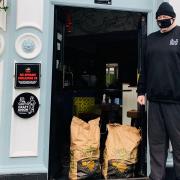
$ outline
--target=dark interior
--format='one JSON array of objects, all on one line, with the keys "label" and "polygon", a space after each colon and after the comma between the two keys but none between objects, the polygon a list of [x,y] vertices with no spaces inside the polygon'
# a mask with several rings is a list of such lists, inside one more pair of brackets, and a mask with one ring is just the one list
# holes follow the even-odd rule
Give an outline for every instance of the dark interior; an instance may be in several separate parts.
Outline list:
[{"label": "dark interior", "polygon": [[118,63],[119,71],[118,84],[111,88],[121,89],[122,83],[128,83],[133,86],[136,86],[137,76],[137,71],[138,49],[138,31],[134,31],[122,32],[113,32],[105,34],[99,34],[89,35],[70,37],[66,37],[65,42],[65,56],[66,62],[71,68],[74,75],[74,87],[78,89],[88,89],[89,87],[84,84],[79,83],[82,73],[85,73],[97,76],[97,82],[92,89],[102,89],[106,88],[105,84],[106,68],[106,63]]},{"label": "dark interior", "polygon": [[[139,13],[129,13],[129,18],[133,17],[136,14],[139,19],[139,21],[133,29],[107,32],[101,31],[100,33],[93,31],[72,35],[72,33],[67,30],[67,26],[72,25],[67,23],[67,12],[79,11],[83,8],[60,7],[56,7],[55,10],[54,46],[53,68],[52,91],[51,114],[51,128],[50,143],[49,166],[49,179],[68,179],[70,147],[70,126],[73,115],[76,115],[86,121],[94,118],[100,116],[101,118],[101,161],[106,135],[106,125],[109,121],[110,118],[112,122],[122,123],[122,95],[123,93],[122,84],[127,83],[131,86],[136,87],[137,83],[137,71],[139,64],[140,54],[139,50],[142,30],[140,24],[142,14]],[[95,108],[89,112],[76,114],[73,101],[75,97],[92,97],[95,102]],[[107,64],[117,64],[118,66],[117,79],[107,86],[106,79],[107,77],[106,72]],[[112,106],[102,107],[103,95],[106,94],[106,103]],[[96,14],[97,17],[101,13],[105,14],[107,10],[96,10]],[[61,45],[60,50],[57,49],[58,43]],[[61,38],[57,37],[60,32]],[[91,9],[88,11],[95,11],[95,10]]]}]

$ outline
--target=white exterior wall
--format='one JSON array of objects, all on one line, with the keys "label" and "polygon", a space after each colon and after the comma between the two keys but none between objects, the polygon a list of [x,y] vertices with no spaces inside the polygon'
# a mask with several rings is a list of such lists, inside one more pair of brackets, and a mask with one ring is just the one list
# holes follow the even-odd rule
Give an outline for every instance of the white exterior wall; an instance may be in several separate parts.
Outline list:
[{"label": "white exterior wall", "polygon": [[179,9],[180,5],[180,1],[178,0],[169,0],[170,4],[173,6],[176,13],[176,19],[177,25],[180,25],[180,7]]},{"label": "white exterior wall", "polygon": [[[2,174],[42,173],[48,173],[48,156],[49,134],[49,127],[51,88],[51,77],[47,77],[47,70],[51,76],[51,68],[50,69],[52,62],[52,51],[53,43],[48,38],[53,39],[53,32],[51,38],[49,36],[49,29],[54,27],[53,26],[50,21],[50,17],[49,13],[51,12],[52,14],[51,18],[53,19],[53,9],[50,10],[51,1],[41,0],[12,0],[6,0],[8,8],[6,12],[0,9],[0,180]],[[41,63],[41,81],[39,89],[14,89],[14,80],[15,63]],[[39,109],[36,115],[26,120],[18,117],[14,112],[12,105],[17,95],[25,92],[32,93],[38,98],[40,105]],[[24,51],[22,42],[33,41],[33,50],[30,52]],[[46,22],[43,18],[47,15]],[[49,43],[51,47],[50,50]]]}]

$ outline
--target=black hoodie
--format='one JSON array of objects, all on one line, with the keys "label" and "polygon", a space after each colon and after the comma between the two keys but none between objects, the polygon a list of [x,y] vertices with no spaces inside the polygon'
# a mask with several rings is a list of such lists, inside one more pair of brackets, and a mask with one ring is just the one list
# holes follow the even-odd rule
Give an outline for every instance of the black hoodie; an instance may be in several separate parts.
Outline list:
[{"label": "black hoodie", "polygon": [[149,35],[147,38],[145,58],[142,64],[140,75],[138,82],[138,86],[137,91],[138,95],[143,95],[147,93],[148,100],[153,101],[159,101],[176,103],[180,103],[180,27],[176,26],[175,28],[170,31],[166,33],[162,33],[158,31]]}]

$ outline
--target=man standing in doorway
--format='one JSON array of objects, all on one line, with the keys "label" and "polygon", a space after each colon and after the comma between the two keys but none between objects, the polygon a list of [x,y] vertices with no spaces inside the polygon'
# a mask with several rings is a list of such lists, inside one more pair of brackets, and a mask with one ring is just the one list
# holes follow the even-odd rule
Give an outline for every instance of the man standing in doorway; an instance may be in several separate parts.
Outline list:
[{"label": "man standing in doorway", "polygon": [[176,25],[175,19],[176,15],[172,6],[168,2],[163,2],[159,7],[156,13],[156,20],[160,30],[151,34],[147,37],[146,50],[145,57],[142,63],[140,75],[138,82],[138,86],[137,90],[138,96],[138,101],[141,105],[145,105],[145,95],[147,95],[147,100],[149,101],[148,112],[148,131],[149,135],[150,157],[150,163],[151,167],[150,180],[161,180],[165,179],[165,172],[167,156],[168,151],[169,139],[171,140],[173,150],[173,154],[174,166],[176,175],[176,179],[180,180],[180,41],[180,27]]}]

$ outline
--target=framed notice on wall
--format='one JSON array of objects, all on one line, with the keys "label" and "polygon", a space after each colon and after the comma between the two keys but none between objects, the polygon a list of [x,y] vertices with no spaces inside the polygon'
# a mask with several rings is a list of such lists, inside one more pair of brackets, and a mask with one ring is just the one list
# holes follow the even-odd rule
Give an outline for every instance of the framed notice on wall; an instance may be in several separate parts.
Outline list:
[{"label": "framed notice on wall", "polygon": [[40,88],[40,80],[41,68],[40,63],[16,63],[15,66],[15,88],[22,88],[20,89],[27,88]]}]

